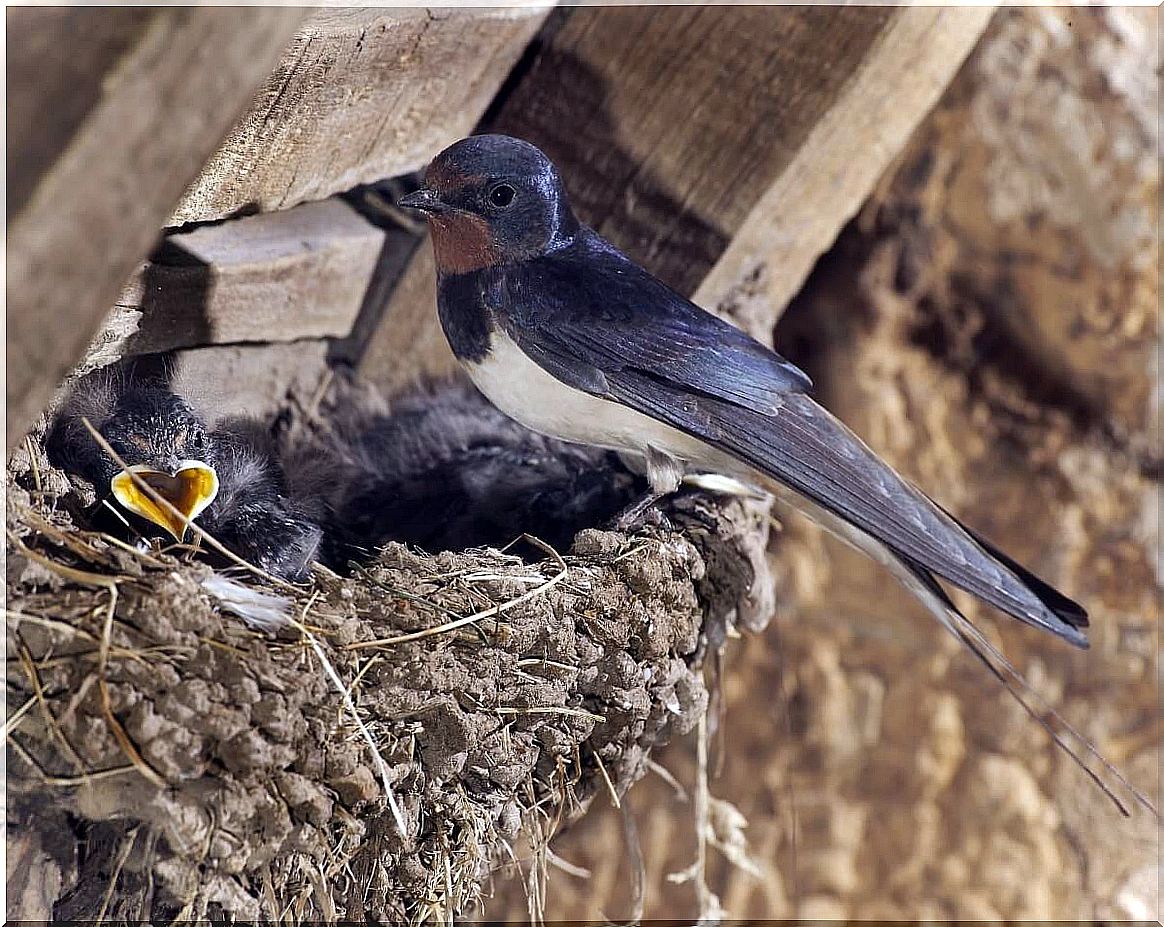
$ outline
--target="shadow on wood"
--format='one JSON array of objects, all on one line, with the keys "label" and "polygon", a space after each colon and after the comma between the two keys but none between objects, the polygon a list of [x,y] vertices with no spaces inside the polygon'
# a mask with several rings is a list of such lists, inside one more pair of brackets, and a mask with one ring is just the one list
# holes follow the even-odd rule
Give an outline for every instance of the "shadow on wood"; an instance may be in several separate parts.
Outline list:
[{"label": "shadow on wood", "polygon": [[364,298],[385,234],[340,200],[330,199],[271,214],[249,216],[169,235],[141,271],[133,276],[117,301],[118,309],[139,311],[138,331],[125,341],[121,353],[129,355],[214,344],[275,341],[348,336]]},{"label": "shadow on wood", "polygon": [[8,11],[10,168],[16,187],[8,218],[6,446],[10,451],[83,352],[134,265],[146,253],[181,192],[229,128],[275,60],[303,15],[300,10],[251,8],[27,9]]},{"label": "shadow on wood", "polygon": [[248,203],[265,212],[324,197],[421,166],[432,151],[469,132],[546,15],[546,8],[474,9],[323,9],[310,15],[238,124],[187,191],[171,220],[176,224],[227,217]]}]

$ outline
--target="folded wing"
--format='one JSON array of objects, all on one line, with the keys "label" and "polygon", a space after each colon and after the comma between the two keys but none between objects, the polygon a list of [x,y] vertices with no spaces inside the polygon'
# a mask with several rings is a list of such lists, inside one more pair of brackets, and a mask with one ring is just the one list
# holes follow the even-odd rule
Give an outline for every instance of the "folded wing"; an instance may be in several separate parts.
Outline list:
[{"label": "folded wing", "polygon": [[552,286],[555,269],[536,271],[546,277],[527,289],[521,279],[507,281],[527,293],[552,294],[534,306],[511,291],[509,304],[526,306],[520,321],[509,333],[523,350],[557,377],[584,391],[617,401],[700,438],[822,506],[877,539],[907,561],[944,578],[1012,616],[1085,648],[1087,616],[1082,608],[968,530],[885,463],[854,434],[806,393],[811,382],[797,368],[734,328],[663,288],[670,296],[659,311],[640,312],[631,300],[643,299],[645,273],[627,261],[627,271],[596,280],[591,271],[566,273]]}]

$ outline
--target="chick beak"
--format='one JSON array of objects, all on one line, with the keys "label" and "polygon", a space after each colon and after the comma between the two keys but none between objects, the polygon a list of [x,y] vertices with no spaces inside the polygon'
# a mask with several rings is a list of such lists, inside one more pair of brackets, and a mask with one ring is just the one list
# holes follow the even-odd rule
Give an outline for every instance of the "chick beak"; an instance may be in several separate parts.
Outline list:
[{"label": "chick beak", "polygon": [[[147,519],[165,530],[180,542],[184,540],[190,523],[215,500],[219,487],[219,480],[215,469],[201,461],[181,460],[172,474],[142,465],[134,465],[115,475],[110,484],[113,496],[124,508]],[[174,508],[160,505],[138,487],[135,476]]]},{"label": "chick beak", "polygon": [[399,198],[398,205],[404,207],[418,210],[427,213],[439,213],[447,210],[448,206],[441,200],[436,192],[427,188],[423,188]]}]

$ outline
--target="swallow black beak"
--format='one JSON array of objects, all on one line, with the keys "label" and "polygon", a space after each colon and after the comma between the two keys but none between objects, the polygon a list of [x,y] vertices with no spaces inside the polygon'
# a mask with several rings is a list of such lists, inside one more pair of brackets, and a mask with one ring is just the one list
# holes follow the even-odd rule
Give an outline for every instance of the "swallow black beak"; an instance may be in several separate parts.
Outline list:
[{"label": "swallow black beak", "polygon": [[427,188],[422,188],[414,192],[401,197],[398,201],[399,206],[417,210],[427,213],[438,213],[444,211],[448,208],[446,204],[442,202],[436,192]]}]

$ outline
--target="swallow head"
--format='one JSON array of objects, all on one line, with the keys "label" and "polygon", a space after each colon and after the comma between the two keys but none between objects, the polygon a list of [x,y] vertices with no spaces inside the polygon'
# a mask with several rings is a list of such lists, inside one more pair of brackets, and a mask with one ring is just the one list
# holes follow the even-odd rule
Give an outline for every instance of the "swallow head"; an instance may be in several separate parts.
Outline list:
[{"label": "swallow head", "polygon": [[400,199],[400,205],[423,211],[429,220],[439,272],[456,274],[539,256],[570,242],[578,228],[556,168],[542,151],[525,141],[501,135],[482,135],[465,138],[441,152],[426,168],[423,188]]},{"label": "swallow head", "polygon": [[[150,386],[131,390],[123,397],[114,413],[101,429],[103,436],[127,467],[112,474],[108,485],[113,498],[125,509],[150,521],[180,541],[184,538],[190,522],[213,502],[218,492],[218,475],[214,465],[213,446],[204,423],[182,399],[163,388]],[[143,483],[170,504],[160,504],[142,487]]]}]

